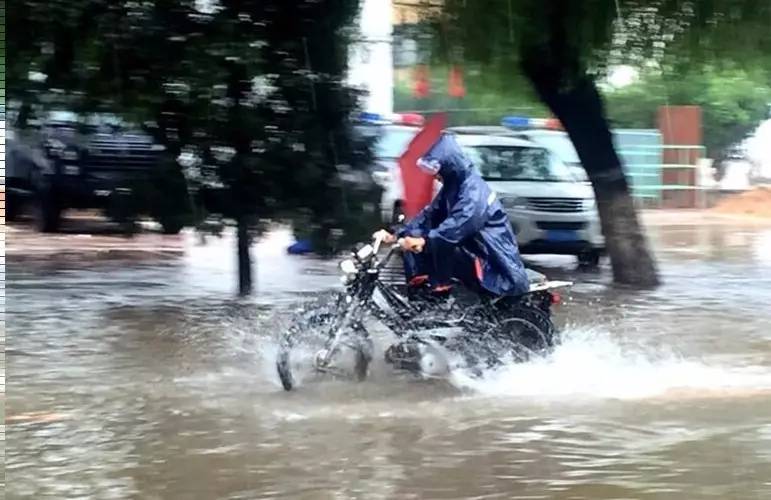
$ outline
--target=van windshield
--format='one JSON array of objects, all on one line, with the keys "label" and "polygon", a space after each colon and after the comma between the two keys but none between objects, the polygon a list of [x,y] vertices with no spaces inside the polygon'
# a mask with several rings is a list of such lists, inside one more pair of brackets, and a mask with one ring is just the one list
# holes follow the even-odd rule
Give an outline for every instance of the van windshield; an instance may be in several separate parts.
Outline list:
[{"label": "van windshield", "polygon": [[570,138],[565,134],[546,133],[544,134],[528,134],[529,138],[539,144],[549,149],[558,156],[561,161],[567,164],[580,164],[580,160]]},{"label": "van windshield", "polygon": [[79,115],[74,112],[63,110],[56,110],[48,113],[47,118],[48,125],[54,127],[79,127],[85,131],[90,132],[98,132],[122,129],[126,127],[125,123],[119,116],[109,113],[93,113],[85,115]]},{"label": "van windshield", "polygon": [[463,149],[485,180],[492,181],[540,181],[563,182],[575,182],[575,178],[563,163],[546,149],[535,147],[509,146],[481,146],[468,146]]}]

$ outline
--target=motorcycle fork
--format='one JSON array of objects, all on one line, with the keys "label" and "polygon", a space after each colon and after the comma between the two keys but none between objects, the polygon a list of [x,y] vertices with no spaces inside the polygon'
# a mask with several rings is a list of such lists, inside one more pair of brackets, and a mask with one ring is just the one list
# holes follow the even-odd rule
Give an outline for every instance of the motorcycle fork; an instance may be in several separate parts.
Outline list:
[{"label": "motorcycle fork", "polygon": [[[342,319],[335,325],[332,336],[325,354],[319,361],[322,366],[328,365],[339,350],[342,345],[355,349],[363,349],[362,345],[367,345],[371,342],[368,331],[364,327],[362,321],[364,314],[369,307],[374,289],[374,283],[368,283],[364,289],[351,290],[347,292],[344,301],[347,307]],[[348,340],[356,337],[355,345]]]},{"label": "motorcycle fork", "polygon": [[374,315],[381,321],[399,338],[406,336],[413,330],[406,319],[414,317],[415,313],[411,305],[393,291],[391,287],[380,282],[378,282],[376,287],[390,307],[392,311],[386,311],[382,309],[375,303],[371,302],[371,309]]}]

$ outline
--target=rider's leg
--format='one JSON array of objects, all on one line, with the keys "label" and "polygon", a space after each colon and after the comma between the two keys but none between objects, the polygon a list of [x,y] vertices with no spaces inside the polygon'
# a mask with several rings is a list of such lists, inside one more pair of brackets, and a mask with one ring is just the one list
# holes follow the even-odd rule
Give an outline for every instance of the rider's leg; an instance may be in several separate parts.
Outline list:
[{"label": "rider's leg", "polygon": [[483,269],[483,261],[469,252],[460,249],[456,255],[454,277],[465,285],[467,289],[473,292],[482,299],[491,300],[499,296],[487,290],[483,285],[484,272]]},{"label": "rider's leg", "polygon": [[461,264],[458,262],[462,257],[463,252],[454,244],[448,242],[440,238],[435,238],[427,247],[429,259],[431,263],[430,284],[433,292],[440,294],[449,292],[452,287],[452,280],[456,274],[456,268]]},{"label": "rider's leg", "polygon": [[431,273],[431,261],[424,254],[404,253],[403,256],[405,275],[408,285],[413,286],[422,286],[428,282],[428,278]]},{"label": "rider's leg", "polygon": [[452,268],[452,279],[461,282],[465,288],[483,297],[493,297],[482,285],[484,275],[483,270],[483,263],[481,259],[461,247],[454,247],[450,261]]}]

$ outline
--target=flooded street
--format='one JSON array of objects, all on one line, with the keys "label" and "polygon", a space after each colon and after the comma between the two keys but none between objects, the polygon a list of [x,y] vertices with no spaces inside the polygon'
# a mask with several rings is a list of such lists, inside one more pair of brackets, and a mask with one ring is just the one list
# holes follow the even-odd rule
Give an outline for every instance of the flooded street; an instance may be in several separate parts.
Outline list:
[{"label": "flooded street", "polygon": [[578,282],[555,313],[565,341],[549,358],[488,373],[481,381],[457,374],[450,383],[416,382],[392,375],[379,361],[366,383],[331,381],[302,385],[297,392],[283,393],[274,370],[277,333],[286,326],[287,311],[304,296],[339,285],[335,262],[284,255],[288,234],[278,233],[256,247],[259,293],[248,301],[236,300],[232,243],[218,240],[203,248],[190,242],[184,255],[135,260],[13,262],[7,264],[6,498],[299,499],[719,498],[764,499],[771,494],[771,224],[738,223],[731,219],[704,220],[695,216],[682,222],[654,221],[648,233],[658,256],[664,285],[653,292],[632,292],[609,285],[610,272],[577,272],[571,259],[541,256],[531,261],[551,277]]}]

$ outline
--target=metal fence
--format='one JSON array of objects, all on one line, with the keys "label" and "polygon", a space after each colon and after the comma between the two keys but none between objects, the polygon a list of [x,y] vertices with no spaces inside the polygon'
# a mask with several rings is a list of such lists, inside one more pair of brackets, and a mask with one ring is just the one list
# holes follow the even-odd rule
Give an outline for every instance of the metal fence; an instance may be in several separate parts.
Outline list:
[{"label": "metal fence", "polygon": [[660,131],[653,129],[619,129],[614,131],[614,141],[632,188],[633,197],[645,206],[701,207],[706,204],[706,191],[711,188],[704,180],[701,170],[706,151],[703,145],[663,145]]}]

